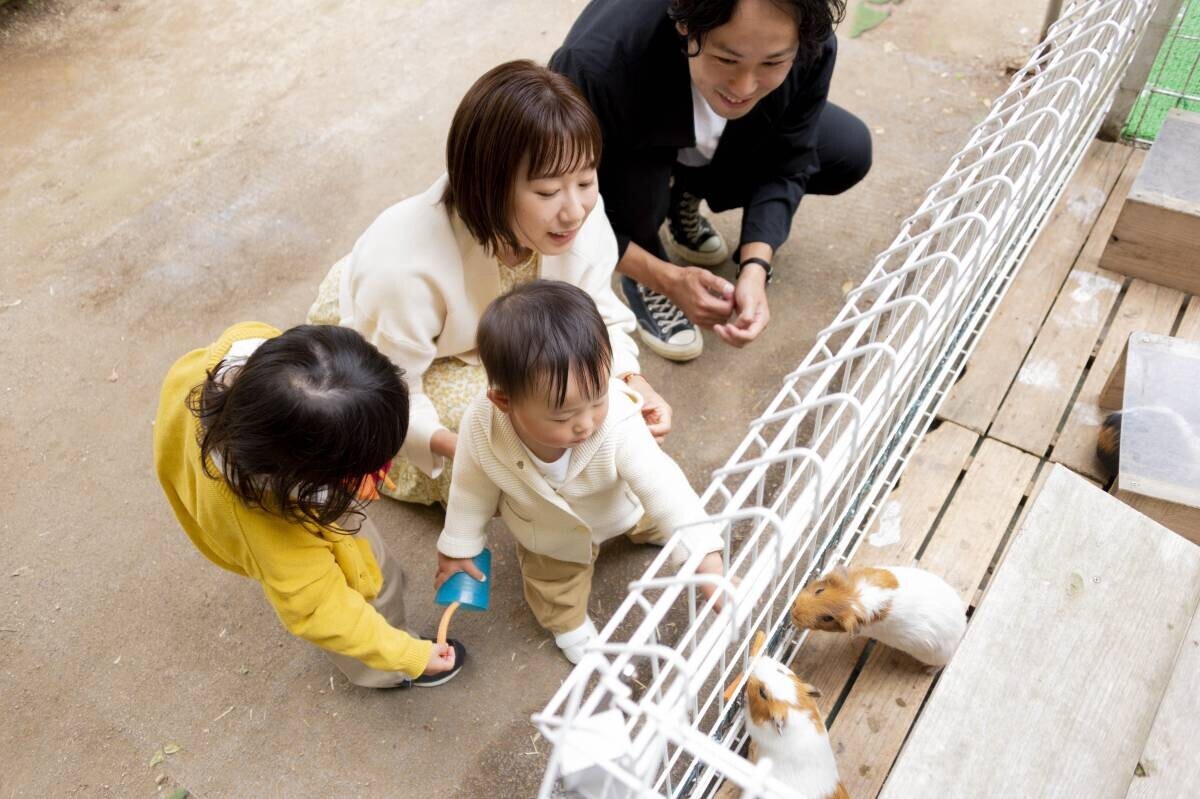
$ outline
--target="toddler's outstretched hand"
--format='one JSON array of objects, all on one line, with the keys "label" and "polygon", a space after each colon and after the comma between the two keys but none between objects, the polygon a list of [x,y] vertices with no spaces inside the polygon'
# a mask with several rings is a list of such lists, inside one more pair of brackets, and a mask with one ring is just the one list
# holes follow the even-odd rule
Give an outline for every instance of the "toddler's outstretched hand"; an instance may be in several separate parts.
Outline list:
[{"label": "toddler's outstretched hand", "polygon": [[436,592],[453,574],[464,570],[473,578],[481,582],[486,579],[484,575],[474,563],[472,558],[451,558],[438,551],[438,568],[435,575],[434,588]]},{"label": "toddler's outstretched hand", "polygon": [[[703,574],[724,575],[724,569],[723,557],[720,552],[711,552],[704,557],[696,568],[696,574]],[[711,598],[716,594],[715,610],[719,612],[723,608],[724,594],[717,586],[705,583],[700,586],[702,592],[706,597]],[[735,577],[734,582],[738,582]]]},{"label": "toddler's outstretched hand", "polygon": [[423,674],[428,675],[442,673],[448,671],[454,667],[455,663],[455,653],[452,644],[439,644],[435,642],[433,645],[429,660]]}]

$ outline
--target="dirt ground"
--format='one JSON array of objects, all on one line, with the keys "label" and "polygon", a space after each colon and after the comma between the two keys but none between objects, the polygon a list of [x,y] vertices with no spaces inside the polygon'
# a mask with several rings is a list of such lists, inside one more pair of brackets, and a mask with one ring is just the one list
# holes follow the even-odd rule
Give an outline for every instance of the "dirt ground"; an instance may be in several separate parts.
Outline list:
[{"label": "dirt ground", "polygon": [[[584,3],[573,0],[305,0],[301,2],[16,0],[0,7],[0,524],[0,797],[168,795],[179,787],[196,796],[532,796],[548,752],[529,722],[569,670],[522,604],[510,541],[496,530],[492,612],[459,615],[455,632],[470,647],[471,663],[454,683],[436,690],[375,692],[350,687],[321,653],[283,631],[254,584],[212,567],[186,542],[158,488],[151,465],[151,427],[160,379],[174,358],[211,340],[231,322],[255,318],[284,327],[300,322],[324,271],[384,207],[427,186],[443,168],[443,134],[462,92],[483,70],[512,57],[547,59]],[[860,278],[972,127],[1034,42],[1045,4],[1036,0],[906,0],[882,26],[855,40],[843,39],[832,98],[864,118],[875,132],[875,168],[863,184],[842,197],[806,199],[776,266],[770,330],[749,349],[735,352],[709,336],[703,359],[680,367],[644,354],[644,371],[675,408],[676,425],[667,445],[700,489],[841,304],[845,284]],[[431,630],[437,617],[430,587],[440,512],[385,501],[371,513],[410,571],[409,606],[417,629]],[[603,621],[652,554],[627,545],[605,554],[592,611]],[[716,221],[732,237],[739,221],[733,212]]]}]

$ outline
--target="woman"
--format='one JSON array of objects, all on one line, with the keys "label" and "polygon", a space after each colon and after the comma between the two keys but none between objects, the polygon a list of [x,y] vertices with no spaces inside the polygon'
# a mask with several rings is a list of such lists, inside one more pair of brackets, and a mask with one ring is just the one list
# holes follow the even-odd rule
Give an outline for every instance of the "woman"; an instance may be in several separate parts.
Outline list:
[{"label": "woman", "polygon": [[576,285],[594,297],[608,329],[614,354],[614,372],[645,398],[643,415],[652,433],[660,439],[670,430],[671,409],[639,373],[633,313],[618,301],[610,286],[618,248],[599,196],[595,172],[601,153],[601,131],[593,113],[569,80],[529,61],[513,61],[490,70],[467,91],[454,116],[447,143],[447,173],[422,194],[403,201],[381,214],[323,281],[308,321],[351,326],[405,370],[411,393],[409,432],[390,475],[397,487],[387,495],[421,504],[446,503],[450,484],[448,462],[454,455],[459,420],[468,402],[487,386],[475,349],[475,331],[480,315],[491,301],[515,285],[537,278],[560,280]]}]

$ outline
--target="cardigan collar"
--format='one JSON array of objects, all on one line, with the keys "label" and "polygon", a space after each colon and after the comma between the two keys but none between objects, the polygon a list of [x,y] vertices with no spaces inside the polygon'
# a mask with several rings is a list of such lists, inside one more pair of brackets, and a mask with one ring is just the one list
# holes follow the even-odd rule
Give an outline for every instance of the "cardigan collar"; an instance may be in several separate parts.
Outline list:
[{"label": "cardigan collar", "polygon": [[[493,405],[491,409],[491,422],[488,433],[492,451],[508,468],[530,487],[569,514],[575,516],[574,512],[526,455],[527,450],[512,425],[510,418]],[[594,434],[573,450],[570,464],[564,484],[576,479],[583,471],[606,440],[613,428],[632,416],[640,413],[643,403],[642,398],[622,381],[611,378],[609,387],[610,397],[610,408],[603,424]]]}]

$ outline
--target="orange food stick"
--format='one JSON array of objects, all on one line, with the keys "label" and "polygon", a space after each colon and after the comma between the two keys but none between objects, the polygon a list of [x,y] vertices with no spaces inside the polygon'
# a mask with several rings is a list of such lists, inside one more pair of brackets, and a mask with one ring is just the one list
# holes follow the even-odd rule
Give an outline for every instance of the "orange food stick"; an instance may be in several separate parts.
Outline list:
[{"label": "orange food stick", "polygon": [[[757,656],[761,651],[765,643],[766,638],[764,632],[760,630],[756,632],[751,645],[751,657]],[[731,700],[744,676],[744,672],[740,672],[730,684],[726,688],[724,694],[724,700],[727,704]]]},{"label": "orange food stick", "polygon": [[459,606],[459,602],[455,601],[448,605],[443,613],[439,625],[437,639],[437,644],[446,644],[449,624],[452,616]]}]

